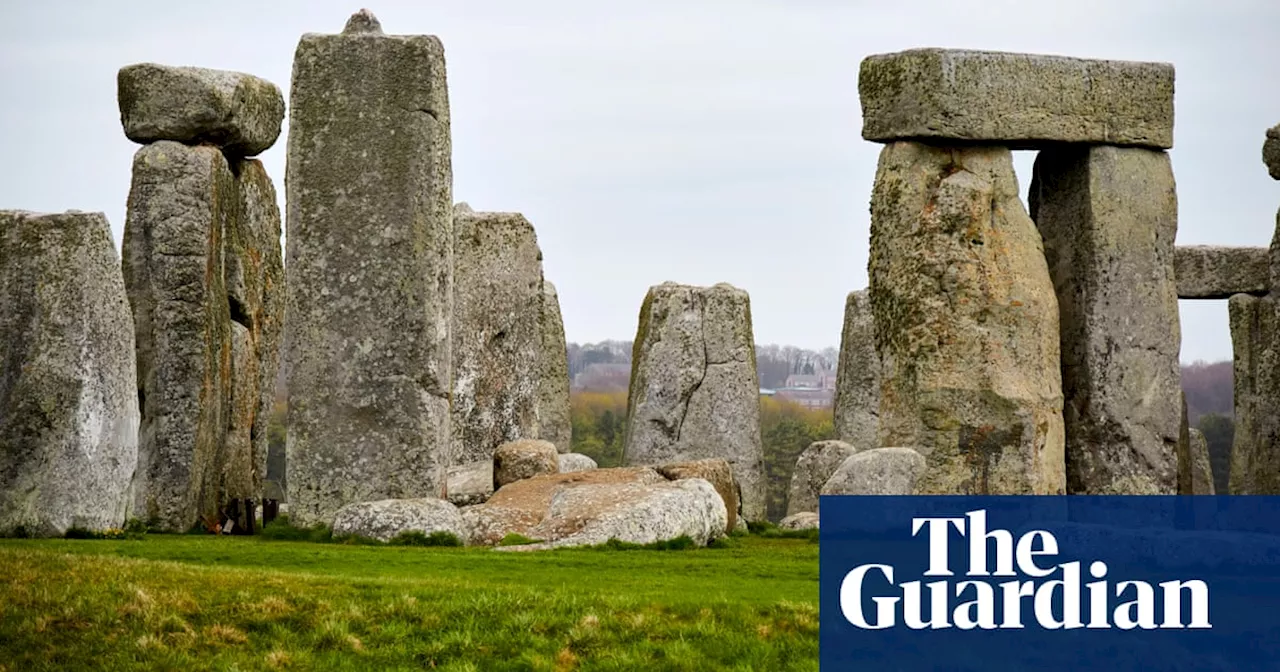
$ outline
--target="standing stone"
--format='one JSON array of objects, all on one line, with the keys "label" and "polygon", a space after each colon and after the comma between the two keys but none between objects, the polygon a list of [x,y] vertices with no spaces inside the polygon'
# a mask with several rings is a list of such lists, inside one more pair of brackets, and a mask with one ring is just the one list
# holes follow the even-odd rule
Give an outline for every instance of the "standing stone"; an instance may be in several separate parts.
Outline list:
[{"label": "standing stone", "polygon": [[672,462],[716,458],[727,459],[742,490],[743,515],[752,521],[765,519],[765,487],[759,417],[759,391],[748,293],[724,283],[706,288],[667,283],[650,288],[641,309],[632,366],[623,461],[627,465],[656,465]]},{"label": "standing stone", "polygon": [[1275,410],[1280,407],[1280,317],[1275,300],[1270,297],[1258,297],[1241,294],[1229,299],[1229,315],[1234,354],[1234,437],[1230,462],[1229,495],[1280,495],[1280,415]]},{"label": "standing stone", "polygon": [[444,52],[437,37],[383,35],[370,14],[337,35],[303,35],[295,53],[287,166],[287,350],[284,356],[289,390],[288,476],[291,517],[300,524],[325,523],[343,504],[386,498],[443,497],[448,459],[453,265],[451,142]]},{"label": "standing stone", "polygon": [[1214,484],[1211,463],[1206,438],[1198,429],[1189,428],[1190,462],[1190,473],[1189,488],[1187,492],[1178,494],[1211,495],[1216,494]]},{"label": "standing stone", "polygon": [[224,240],[227,293],[232,330],[231,409],[226,450],[228,457],[222,462],[225,481],[223,492],[230,499],[260,498],[267,469],[268,431],[278,369],[284,298],[284,275],[280,242],[281,224],[275,189],[260,162],[255,160],[237,160],[234,164],[239,205],[236,217],[230,221]]},{"label": "standing stone", "polygon": [[452,458],[455,464],[492,459],[497,448],[507,442],[538,436],[537,407],[541,392],[543,342],[544,294],[540,251],[533,226],[519,213],[458,213],[454,221],[455,289],[453,312]]},{"label": "standing stone", "polygon": [[846,459],[859,452],[859,448],[843,441],[828,440],[815,442],[809,445],[799,456],[791,480],[787,508],[787,516],[805,512],[817,512],[819,507],[819,496],[822,488],[827,481]]},{"label": "standing stone", "polygon": [[218,513],[219,461],[227,436],[232,363],[232,337],[224,272],[222,239],[239,211],[235,177],[221,151],[211,146],[190,147],[172,141],[160,141],[143,147],[135,154],[124,235],[123,274],[133,314],[137,353],[137,394],[142,408],[133,514],[166,531],[185,532],[204,517],[214,519]]},{"label": "standing stone", "polygon": [[1058,311],[1039,235],[1020,201],[1009,149],[989,147],[936,147],[908,141],[886,145],[881,155],[873,194],[870,271],[877,349],[882,357],[879,446],[916,446],[928,462],[918,484],[921,494],[1062,494],[1065,486]]},{"label": "standing stone", "polygon": [[846,302],[834,402],[834,421],[836,433],[842,440],[862,450],[878,447],[877,439],[880,389],[880,360],[876,351],[873,313],[868,289],[849,293]]},{"label": "standing stone", "polygon": [[544,280],[542,306],[542,350],[540,355],[539,390],[535,411],[538,437],[554,444],[560,453],[569,453],[572,447],[572,425],[570,413],[570,386],[566,337],[557,292],[553,284]]},{"label": "standing stone", "polygon": [[1031,213],[1043,237],[1049,271],[1059,301],[1066,438],[1067,491],[1071,494],[1175,494],[1180,418],[1180,328],[1174,267],[1174,242],[1177,225],[1177,204],[1174,179],[1168,155],[1157,150],[1105,147],[1065,147],[1043,150],[1037,158],[1030,196]]},{"label": "standing stone", "polygon": [[0,211],[0,320],[0,535],[25,534],[40,536],[62,535],[70,527],[101,529],[121,526],[125,520],[130,482],[137,460],[138,398],[136,392],[133,324],[108,221],[101,213],[40,214],[18,211]]}]

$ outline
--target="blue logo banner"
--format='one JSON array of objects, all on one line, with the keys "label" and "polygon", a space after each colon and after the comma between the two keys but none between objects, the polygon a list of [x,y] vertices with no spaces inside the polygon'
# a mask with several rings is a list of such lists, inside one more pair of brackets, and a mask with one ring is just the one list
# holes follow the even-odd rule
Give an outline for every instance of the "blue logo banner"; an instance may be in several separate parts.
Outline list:
[{"label": "blue logo banner", "polygon": [[820,659],[823,672],[841,670],[913,672],[1106,670],[1112,672],[1280,670],[1280,496],[1188,496],[824,496],[820,498]]}]

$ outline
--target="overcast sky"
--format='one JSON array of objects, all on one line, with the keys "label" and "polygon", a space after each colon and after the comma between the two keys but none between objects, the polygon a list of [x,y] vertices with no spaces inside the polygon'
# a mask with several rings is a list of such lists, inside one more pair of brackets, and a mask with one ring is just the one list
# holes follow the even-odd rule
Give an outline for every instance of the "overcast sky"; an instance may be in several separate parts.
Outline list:
[{"label": "overcast sky", "polygon": [[[364,1],[390,33],[439,35],[446,48],[453,127],[454,198],[481,210],[522,211],[536,226],[548,276],[558,287],[570,341],[633,338],[638,308],[648,286],[668,280],[697,284],[730,282],[751,292],[756,340],[818,348],[839,343],[844,294],[867,285],[869,199],[879,146],[862,140],[857,84],[858,63],[867,55],[919,47],[954,47],[1170,62],[1176,66],[1176,129],[1172,158],[1179,191],[1179,244],[1267,245],[1280,201],[1280,184],[1269,179],[1260,158],[1265,129],[1280,122],[1280,1],[1085,0],[1017,2],[997,0],[716,2],[549,2],[462,0],[405,3],[388,0],[194,3],[137,1],[13,3],[0,26],[0,146],[5,156],[0,207],[50,211],[75,209],[106,212],[120,244],[134,145],[123,136],[115,96],[116,70],[143,61],[244,71],[267,78],[288,94],[294,48],[303,32],[337,32]],[[1182,302],[1183,361],[1231,358],[1226,302]],[[285,135],[261,157],[283,197]],[[1025,198],[1033,155],[1022,152],[1015,158]]]}]

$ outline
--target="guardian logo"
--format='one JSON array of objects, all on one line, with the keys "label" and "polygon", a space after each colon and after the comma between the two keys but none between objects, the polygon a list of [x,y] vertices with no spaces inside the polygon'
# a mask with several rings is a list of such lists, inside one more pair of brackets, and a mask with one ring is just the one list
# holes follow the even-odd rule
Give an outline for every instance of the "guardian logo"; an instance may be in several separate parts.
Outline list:
[{"label": "guardian logo", "polygon": [[[1009,530],[987,528],[986,510],[969,511],[963,518],[929,517],[911,519],[911,536],[928,533],[928,570],[922,574],[927,577],[949,577],[931,581],[912,580],[895,584],[895,567],[885,564],[863,564],[848,572],[840,586],[840,608],[847,621],[858,628],[874,630],[904,625],[912,629],[1023,629],[1024,614],[1046,629],[1105,628],[1209,628],[1209,587],[1202,579],[1163,581],[1157,587],[1140,580],[1109,582],[1106,562],[1097,559],[1088,564],[1088,575],[1095,581],[1083,582],[1081,561],[1053,564],[1059,550],[1057,538],[1047,530],[1032,530],[1015,539]],[[960,581],[947,560],[952,529],[968,541],[968,563]],[[874,620],[868,620],[863,608],[863,596],[870,594],[875,606]],[[1190,595],[1190,615],[1182,613],[1183,591]],[[974,580],[988,577],[1009,577],[1007,581]],[[922,617],[924,602],[928,603],[929,618]],[[1157,623],[1157,602],[1164,604]],[[1001,606],[1001,619],[996,619],[997,605]]]},{"label": "guardian logo", "polygon": [[965,496],[827,496],[820,499],[819,653],[821,670],[892,670],[896,672],[1076,671],[1141,672],[1160,670],[1280,671],[1280,496]]}]

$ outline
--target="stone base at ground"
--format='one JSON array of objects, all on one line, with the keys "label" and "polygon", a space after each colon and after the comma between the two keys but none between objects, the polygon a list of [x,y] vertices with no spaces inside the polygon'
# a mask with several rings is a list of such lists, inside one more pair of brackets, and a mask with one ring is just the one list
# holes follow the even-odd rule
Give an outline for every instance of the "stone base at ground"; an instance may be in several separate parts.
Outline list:
[{"label": "stone base at ground", "polygon": [[574,453],[561,453],[558,459],[559,473],[569,473],[597,469],[598,465],[595,460],[585,455]]},{"label": "stone base at ground", "polygon": [[493,480],[495,490],[513,482],[544,474],[554,474],[559,472],[558,452],[555,445],[547,441],[526,439],[505,443],[498,447],[493,457]]},{"label": "stone base at ground", "polygon": [[799,512],[787,516],[780,521],[779,525],[780,529],[789,530],[819,529],[819,514],[812,512]]},{"label": "stone base at ground", "polygon": [[500,489],[486,503],[461,509],[468,528],[468,543],[475,545],[494,545],[510,534],[523,535],[540,543],[516,548],[531,550],[551,547],[600,544],[612,538],[633,543],[648,543],[687,535],[700,545],[723,535],[728,527],[728,513],[721,496],[710,482],[700,477],[670,481],[651,467],[607,469],[539,476],[515,482]]},{"label": "stone base at ground", "polygon": [[860,452],[845,460],[822,487],[820,495],[918,495],[919,482],[926,469],[926,460],[915,449],[900,447],[887,447]]},{"label": "stone base at ground", "polygon": [[711,483],[724,502],[728,516],[726,532],[730,532],[736,527],[738,519],[742,516],[741,489],[735,478],[728,462],[722,459],[706,459],[693,461],[673,463],[657,466],[656,470],[664,477],[673,481],[695,478],[701,478]]},{"label": "stone base at ground", "polygon": [[445,532],[456,536],[460,542],[466,540],[466,532],[462,517],[457,507],[445,500],[429,499],[416,499],[386,500],[348,504],[337,511],[333,520],[332,531],[334,536],[354,535],[386,542],[403,533],[415,532],[427,535],[437,532]]},{"label": "stone base at ground", "polygon": [[802,512],[813,512],[819,510],[819,496],[822,488],[844,461],[858,452],[858,448],[845,442],[832,440],[815,442],[811,444],[800,454],[793,472],[789,491],[787,512],[788,516]]},{"label": "stone base at ground", "polygon": [[448,501],[460,507],[478,504],[487,501],[494,491],[493,464],[492,460],[485,460],[449,467],[447,474],[447,497]]}]

